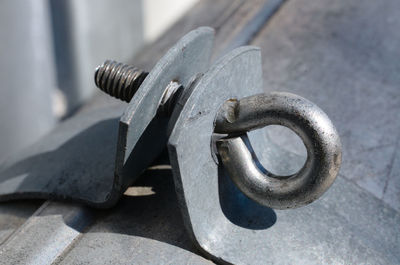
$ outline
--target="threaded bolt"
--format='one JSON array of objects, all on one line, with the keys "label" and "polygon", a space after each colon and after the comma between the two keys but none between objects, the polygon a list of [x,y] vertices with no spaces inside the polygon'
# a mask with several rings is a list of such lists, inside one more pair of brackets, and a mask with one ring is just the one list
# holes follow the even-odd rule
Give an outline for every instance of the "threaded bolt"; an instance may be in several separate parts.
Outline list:
[{"label": "threaded bolt", "polygon": [[106,93],[114,97],[124,101],[129,102],[140,86],[148,74],[148,73],[141,70],[130,65],[125,64],[110,60],[106,60],[103,64],[96,68],[95,77],[94,77],[96,86]]}]

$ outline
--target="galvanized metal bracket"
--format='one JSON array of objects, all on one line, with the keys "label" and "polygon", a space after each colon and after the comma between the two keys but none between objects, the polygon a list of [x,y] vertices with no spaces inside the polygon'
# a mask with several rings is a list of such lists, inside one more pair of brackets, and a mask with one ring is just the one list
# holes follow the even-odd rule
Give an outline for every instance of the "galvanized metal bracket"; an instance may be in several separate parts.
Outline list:
[{"label": "galvanized metal bracket", "polygon": [[[298,98],[280,94],[275,95],[278,99],[293,100],[290,104],[282,101],[278,114],[286,117],[282,123],[295,130],[302,138],[311,152],[303,170],[311,168],[312,172],[292,176],[293,184],[286,180],[275,180],[279,184],[290,185],[299,183],[303,186],[291,193],[287,200],[280,200],[279,189],[274,190],[269,186],[257,185],[248,189],[238,179],[243,166],[234,171],[227,170],[230,150],[222,153],[215,141],[222,138],[214,132],[228,133],[228,138],[222,140],[224,147],[233,150],[232,141],[244,139],[243,133],[260,126],[252,124],[253,120],[242,119],[239,112],[236,122],[244,126],[238,132],[229,128],[236,120],[225,122],[221,114],[225,102],[233,99],[238,100],[264,92],[262,85],[261,55],[258,48],[249,46],[235,49],[223,57],[208,69],[213,40],[213,30],[209,28],[200,28],[184,36],[157,64],[149,74],[120,117],[124,105],[85,113],[64,123],[39,143],[1,165],[0,170],[0,200],[27,198],[50,198],[76,200],[95,207],[111,207],[144,170],[156,159],[167,144],[177,194],[187,230],[195,243],[204,253],[215,260],[237,264],[252,263],[255,249],[260,250],[259,258],[266,260],[270,248],[268,237],[285,237],[285,229],[274,226],[277,220],[277,213],[266,205],[281,209],[301,206],[314,200],[329,188],[338,173],[340,162],[340,142],[336,132],[327,117],[311,103]],[[269,160],[278,158],[297,160],[296,156],[284,152],[270,142],[261,129],[247,133],[262,163],[268,164]],[[160,115],[159,106],[164,100],[171,82],[179,83],[183,90],[179,95],[170,117]],[[257,178],[271,177],[257,172],[254,164],[249,171],[256,172],[250,182]],[[278,123],[267,119],[261,122],[261,126]],[[289,118],[285,115],[290,112],[303,112]],[[298,118],[302,120],[299,126],[291,124]],[[311,196],[298,196],[299,190]],[[288,164],[280,164],[281,169],[285,169]],[[243,134],[238,137],[230,132]],[[278,197],[262,197],[271,194]],[[253,163],[248,151],[247,158]],[[258,115],[259,120],[266,117]]]}]

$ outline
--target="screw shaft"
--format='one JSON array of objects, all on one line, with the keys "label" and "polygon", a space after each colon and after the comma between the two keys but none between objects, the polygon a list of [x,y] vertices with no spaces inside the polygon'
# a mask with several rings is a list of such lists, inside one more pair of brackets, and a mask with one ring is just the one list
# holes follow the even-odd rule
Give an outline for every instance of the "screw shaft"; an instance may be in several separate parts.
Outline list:
[{"label": "screw shaft", "polygon": [[106,60],[103,64],[96,68],[95,75],[95,82],[96,86],[106,93],[114,97],[124,101],[129,102],[140,86],[146,77],[148,73],[141,70],[130,65],[120,63],[110,60]]}]

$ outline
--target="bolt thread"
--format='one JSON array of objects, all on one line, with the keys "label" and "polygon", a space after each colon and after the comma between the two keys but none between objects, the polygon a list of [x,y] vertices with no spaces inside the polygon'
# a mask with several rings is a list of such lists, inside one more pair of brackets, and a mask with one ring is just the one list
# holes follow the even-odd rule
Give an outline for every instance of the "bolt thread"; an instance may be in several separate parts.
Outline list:
[{"label": "bolt thread", "polygon": [[95,75],[95,82],[96,86],[106,93],[114,97],[124,101],[129,102],[140,86],[146,77],[148,73],[141,70],[130,65],[125,64],[110,60],[106,60],[103,64],[96,68]]}]

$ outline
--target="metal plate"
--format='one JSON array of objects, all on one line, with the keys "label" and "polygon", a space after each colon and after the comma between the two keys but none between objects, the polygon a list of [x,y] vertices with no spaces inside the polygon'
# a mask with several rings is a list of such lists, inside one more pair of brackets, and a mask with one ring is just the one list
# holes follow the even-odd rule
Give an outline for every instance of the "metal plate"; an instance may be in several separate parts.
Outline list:
[{"label": "metal plate", "polygon": [[[151,71],[129,104],[120,120],[116,162],[116,175],[123,178],[123,182],[127,179],[131,183],[132,177],[137,176],[158,156],[165,147],[168,139],[167,126],[170,118],[157,115],[158,109],[166,88],[171,81],[175,81],[179,83],[186,89],[189,85],[199,73],[204,73],[208,68],[212,50],[214,34],[214,30],[207,27],[201,27],[187,34],[172,48],[164,56]],[[126,183],[122,183],[126,188]]]},{"label": "metal plate", "polygon": [[[216,164],[211,148],[211,139],[214,129],[214,121],[218,111],[224,102],[228,99],[235,98],[239,99],[243,97],[261,93],[262,89],[261,55],[258,48],[252,47],[241,47],[226,55],[210,69],[196,85],[178,117],[169,141],[169,152],[177,192],[181,205],[187,229],[198,246],[216,260],[223,260],[237,264],[246,261],[250,263],[248,259],[253,250],[249,245],[260,244],[260,234],[259,229],[271,226],[275,222],[276,216],[271,209],[262,207],[248,199],[236,190],[232,190],[233,185],[229,186],[223,185],[227,180],[220,167]],[[252,139],[253,145],[262,144],[263,139],[261,131],[254,131]]]},{"label": "metal plate", "polygon": [[[213,158],[211,147],[211,137],[217,112],[224,101],[230,98],[241,98],[261,91],[261,65],[259,52],[254,48],[239,48],[226,56],[210,69],[196,85],[181,112],[170,137],[169,146],[170,159],[172,164],[176,189],[181,206],[186,227],[197,246],[207,255],[217,262],[226,262],[236,264],[315,264],[328,263],[341,264],[351,261],[356,263],[393,264],[399,261],[397,251],[400,238],[398,226],[399,215],[388,208],[379,206],[379,201],[369,197],[357,187],[339,177],[330,190],[319,200],[308,206],[291,210],[274,210],[259,205],[249,199],[238,190],[224,170]],[[250,140],[264,166],[274,160],[288,160],[287,156],[269,142],[268,138],[264,138],[259,129],[260,135],[253,135]],[[383,228],[371,234],[370,227],[373,222],[376,226],[384,220]],[[286,164],[278,164],[278,171],[285,171]],[[367,221],[358,216],[370,216]],[[299,157],[291,156],[295,161]]]},{"label": "metal plate", "polygon": [[95,207],[112,207],[124,191],[161,152],[165,147],[167,140],[166,127],[169,119],[156,117],[158,104],[168,83],[173,80],[177,80],[185,87],[193,77],[207,69],[212,48],[213,38],[213,30],[209,28],[200,28],[187,34],[173,47],[166,54],[157,64],[148,76],[126,109],[120,120],[118,132],[118,118],[124,110],[125,104],[97,110],[76,116],[59,125],[56,129],[33,146],[27,149],[0,165],[0,200],[5,200],[29,198],[44,198],[80,201]]}]

